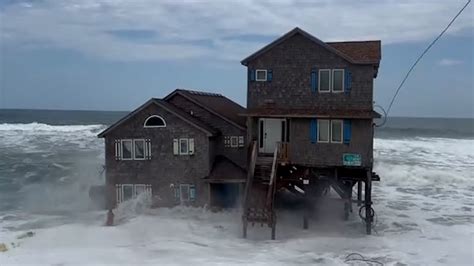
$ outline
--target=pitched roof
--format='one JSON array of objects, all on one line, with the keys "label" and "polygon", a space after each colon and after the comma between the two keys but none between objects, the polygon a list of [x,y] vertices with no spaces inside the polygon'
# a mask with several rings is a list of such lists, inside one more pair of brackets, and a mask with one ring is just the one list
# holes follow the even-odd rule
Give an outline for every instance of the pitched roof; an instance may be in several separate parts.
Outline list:
[{"label": "pitched roof", "polygon": [[242,168],[226,157],[221,155],[216,156],[216,157],[212,167],[211,172],[209,176],[205,181],[217,183],[232,182],[245,182],[247,175],[246,170]]},{"label": "pitched roof", "polygon": [[100,133],[99,132],[98,137],[105,137],[108,133],[116,128],[150,105],[155,104],[178,117],[191,125],[207,134],[209,136],[215,136],[219,132],[192,116],[173,105],[165,101],[160,99],[152,98],[136,109]]},{"label": "pitched roof", "polygon": [[256,108],[252,109],[248,109],[246,113],[240,115],[249,116],[286,117],[311,118],[342,118],[365,119],[379,118],[382,116],[380,114],[372,110],[350,109],[345,110],[325,108],[294,108],[290,109],[274,108]]},{"label": "pitched roof", "polygon": [[297,27],[292,30],[269,44],[249,56],[241,61],[241,64],[246,65],[252,60],[293,36],[300,33],[303,36],[345,59],[351,63],[356,64],[378,64],[381,57],[380,41],[343,42],[338,42],[326,43],[312,35]]},{"label": "pitched roof", "polygon": [[182,95],[182,96],[198,105],[241,129],[246,129],[246,119],[238,114],[245,112],[245,108],[231,100],[220,94],[207,92],[188,90],[181,89],[177,89],[171,93],[164,98],[165,101],[167,101],[177,94]]}]

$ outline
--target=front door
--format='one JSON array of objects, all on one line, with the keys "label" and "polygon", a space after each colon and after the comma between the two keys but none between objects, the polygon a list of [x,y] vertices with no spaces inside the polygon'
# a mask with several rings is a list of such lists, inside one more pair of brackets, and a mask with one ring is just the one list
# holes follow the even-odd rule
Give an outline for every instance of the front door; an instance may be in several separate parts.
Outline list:
[{"label": "front door", "polygon": [[282,141],[282,127],[284,124],[283,119],[273,119],[261,118],[259,125],[259,151],[265,153],[273,153],[278,142]]}]

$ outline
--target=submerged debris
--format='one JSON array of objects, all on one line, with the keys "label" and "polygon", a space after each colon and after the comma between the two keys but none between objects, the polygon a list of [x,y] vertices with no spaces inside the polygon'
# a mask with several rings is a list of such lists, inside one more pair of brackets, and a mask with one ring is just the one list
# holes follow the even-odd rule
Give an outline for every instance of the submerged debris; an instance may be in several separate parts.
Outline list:
[{"label": "submerged debris", "polygon": [[32,237],[36,234],[34,232],[30,231],[27,232],[18,236],[17,239],[23,239],[28,237]]},{"label": "submerged debris", "polygon": [[6,245],[7,244],[1,243],[0,244],[0,252],[4,252],[8,251],[8,249]]}]

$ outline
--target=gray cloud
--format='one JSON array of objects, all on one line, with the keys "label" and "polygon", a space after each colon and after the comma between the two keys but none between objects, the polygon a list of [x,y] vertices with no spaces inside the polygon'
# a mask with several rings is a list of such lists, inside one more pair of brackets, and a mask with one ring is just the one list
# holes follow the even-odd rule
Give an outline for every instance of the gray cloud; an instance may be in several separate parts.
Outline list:
[{"label": "gray cloud", "polygon": [[[220,60],[239,60],[267,43],[266,38],[274,38],[296,26],[300,27],[326,41],[362,39],[382,39],[384,44],[425,40],[437,34],[465,1],[461,0],[451,1],[276,1],[195,1],[113,0],[79,0],[61,1],[46,0],[38,2],[32,1],[10,4],[0,9],[1,23],[0,39],[7,43],[26,47],[45,46],[76,50],[90,56],[106,58],[112,60],[174,60],[194,58],[212,58]],[[472,13],[472,5],[450,29],[449,34],[459,34],[474,27],[473,21],[467,14]],[[246,36],[240,39],[234,36]]]}]

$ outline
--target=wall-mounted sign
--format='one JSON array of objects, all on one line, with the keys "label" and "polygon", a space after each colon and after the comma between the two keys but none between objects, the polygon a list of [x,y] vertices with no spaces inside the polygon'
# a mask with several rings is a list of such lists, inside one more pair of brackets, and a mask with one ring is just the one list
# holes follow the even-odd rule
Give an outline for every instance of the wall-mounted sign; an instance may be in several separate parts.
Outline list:
[{"label": "wall-mounted sign", "polygon": [[361,158],[360,154],[345,153],[344,155],[343,153],[343,165],[348,166],[361,166]]}]

